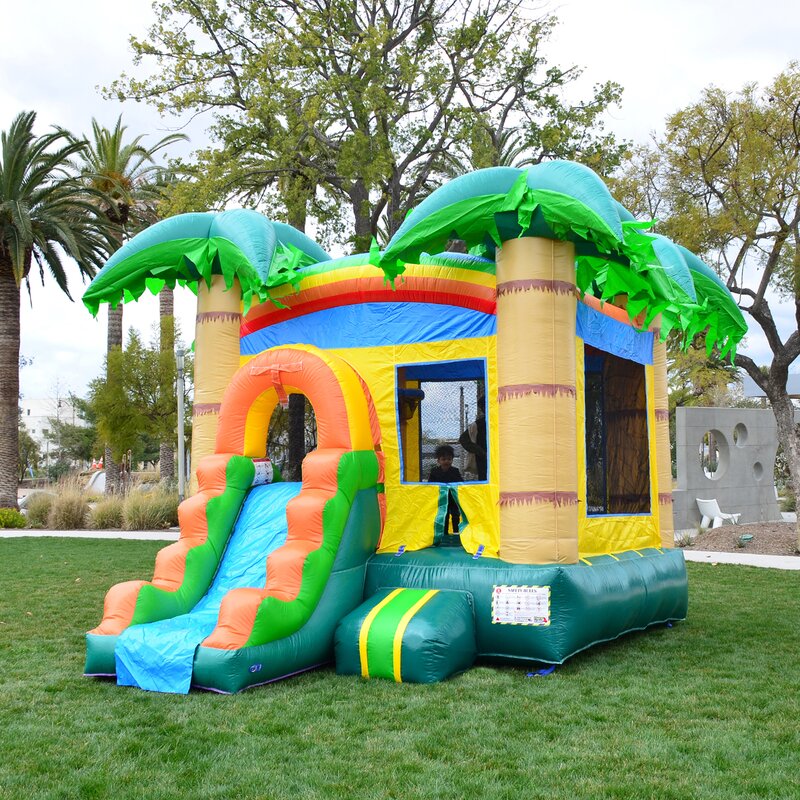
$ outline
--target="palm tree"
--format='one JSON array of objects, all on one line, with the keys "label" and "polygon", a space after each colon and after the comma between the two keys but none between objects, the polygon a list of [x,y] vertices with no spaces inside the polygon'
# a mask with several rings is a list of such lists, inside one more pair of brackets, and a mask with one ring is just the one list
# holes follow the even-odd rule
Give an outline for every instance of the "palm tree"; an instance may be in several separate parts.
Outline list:
[{"label": "palm tree", "polygon": [[70,299],[63,259],[65,255],[75,260],[81,275],[91,277],[102,263],[110,245],[105,219],[98,213],[97,194],[88,194],[71,172],[69,161],[85,147],[85,142],[78,141],[61,130],[38,137],[33,135],[36,112],[23,112],[16,117],[7,131],[0,134],[0,507],[16,507],[18,443],[17,416],[19,389],[20,289],[22,282],[29,280],[31,269],[35,262],[43,282],[47,271]]},{"label": "palm tree", "polygon": [[[188,139],[184,134],[170,134],[149,147],[143,145],[144,134],[125,142],[126,128],[119,116],[113,129],[105,128],[92,118],[92,138],[80,153],[81,159],[78,168],[86,185],[103,196],[100,208],[110,224],[113,234],[113,245],[108,255],[120,248],[129,235],[157,221],[157,206],[162,197],[165,169],[154,162],[156,154],[171,144]],[[122,322],[123,306],[120,302],[116,307],[108,306],[107,353],[122,346],[123,329]],[[105,449],[106,491],[112,493],[119,490],[119,467],[113,460],[110,448]]]}]

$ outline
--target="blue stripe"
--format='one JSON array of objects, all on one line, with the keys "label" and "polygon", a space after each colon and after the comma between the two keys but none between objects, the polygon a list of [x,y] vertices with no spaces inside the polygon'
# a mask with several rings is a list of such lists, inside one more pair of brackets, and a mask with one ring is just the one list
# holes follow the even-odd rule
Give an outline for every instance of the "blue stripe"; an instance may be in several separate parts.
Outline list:
[{"label": "blue stripe", "polygon": [[354,347],[372,347],[453,340],[491,336],[496,335],[496,316],[481,312],[442,304],[377,302],[350,305],[319,311],[297,318],[280,322],[245,336],[241,341],[241,355],[254,355],[277,345],[310,344],[323,349],[336,349]]},{"label": "blue stripe", "polygon": [[648,331],[640,332],[630,326],[597,311],[582,303],[577,304],[576,333],[585,343],[611,354],[644,365],[653,364],[654,333]]}]

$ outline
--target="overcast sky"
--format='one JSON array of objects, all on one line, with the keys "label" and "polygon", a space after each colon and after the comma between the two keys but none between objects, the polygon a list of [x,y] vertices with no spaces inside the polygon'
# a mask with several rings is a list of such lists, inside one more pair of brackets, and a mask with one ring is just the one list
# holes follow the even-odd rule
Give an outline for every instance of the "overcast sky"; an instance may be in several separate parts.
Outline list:
[{"label": "overcast sky", "polygon": [[[608,127],[623,138],[644,142],[652,131],[661,132],[666,115],[698,98],[702,89],[711,83],[735,93],[745,82],[767,83],[791,61],[800,57],[800,2],[792,0],[704,0],[563,0],[543,6],[555,12],[562,22],[546,54],[553,63],[585,66],[584,86],[611,79],[625,86],[623,105],[609,116]],[[38,112],[38,133],[55,123],[77,132],[88,132],[92,116],[106,126],[112,126],[120,112],[131,133],[149,133],[151,143],[179,126],[174,119],[161,120],[148,106],[104,101],[96,90],[132,68],[128,36],[145,32],[152,19],[150,0],[128,0],[122,5],[92,0],[69,3],[53,0],[2,1],[4,25],[0,26],[0,129],[4,130],[19,111],[32,109]],[[25,296],[22,311],[22,354],[34,362],[21,371],[22,393],[31,398],[72,391],[82,395],[89,380],[101,373],[106,341],[105,311],[94,321],[79,301],[83,288],[74,269],[70,275],[75,303],[69,303],[57,289],[32,282],[33,307]],[[157,299],[147,294],[137,303],[125,305],[125,321],[150,337],[157,318]],[[193,339],[194,297],[186,291],[176,293],[176,312],[186,340]],[[745,351],[763,364],[769,361],[769,351],[759,335],[750,334]],[[773,311],[786,330],[791,330],[793,309],[786,303]],[[203,125],[196,121],[186,129],[196,146],[202,141]]]}]

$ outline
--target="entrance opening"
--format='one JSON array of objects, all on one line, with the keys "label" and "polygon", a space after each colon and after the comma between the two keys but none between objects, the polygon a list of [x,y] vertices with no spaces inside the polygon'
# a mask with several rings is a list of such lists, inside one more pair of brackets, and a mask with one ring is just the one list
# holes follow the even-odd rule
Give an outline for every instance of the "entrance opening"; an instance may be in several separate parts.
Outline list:
[{"label": "entrance opening", "polygon": [[[301,480],[300,467],[305,456],[317,447],[317,425],[313,408],[305,396],[292,394],[290,398],[290,405],[286,409],[280,404],[276,405],[269,422],[266,452],[273,464],[277,466],[285,480]],[[300,405],[305,406],[302,416],[294,409],[299,409]],[[296,448],[295,459],[291,458]],[[299,426],[293,431],[294,425]]]},{"label": "entrance opening", "polygon": [[481,482],[486,480],[488,472],[488,448],[485,391],[486,380],[485,361],[473,360],[409,365],[397,368],[397,418],[401,449],[401,480],[405,483],[428,481],[437,463],[436,450],[442,445],[449,445],[453,450],[452,466],[459,470],[463,482]]},{"label": "entrance opening", "polygon": [[650,514],[650,479],[645,370],[644,366],[585,345],[585,433],[586,439],[587,515]]}]

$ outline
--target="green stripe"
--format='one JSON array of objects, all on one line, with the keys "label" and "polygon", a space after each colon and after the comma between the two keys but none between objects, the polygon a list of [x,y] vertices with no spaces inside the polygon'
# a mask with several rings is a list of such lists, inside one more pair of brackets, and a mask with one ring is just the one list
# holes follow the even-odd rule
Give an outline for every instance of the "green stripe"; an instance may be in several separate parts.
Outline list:
[{"label": "green stripe", "polygon": [[404,589],[388,604],[377,615],[372,622],[367,641],[367,658],[370,677],[381,677],[394,680],[393,647],[395,633],[405,613],[421,600],[428,590],[424,589]]},{"label": "green stripe", "polygon": [[436,546],[440,544],[444,535],[444,529],[449,497],[449,490],[447,485],[441,485],[439,488],[439,493],[437,513],[434,522],[434,532],[433,545]]}]

